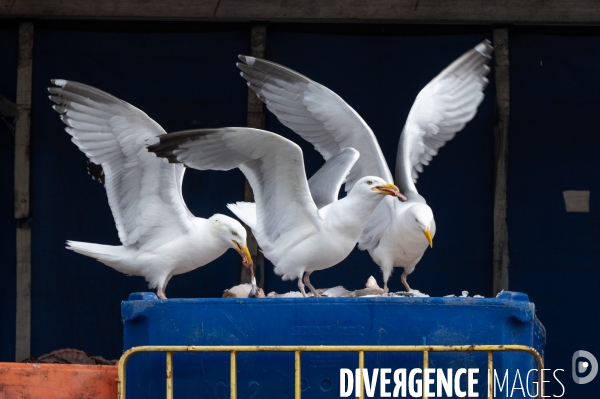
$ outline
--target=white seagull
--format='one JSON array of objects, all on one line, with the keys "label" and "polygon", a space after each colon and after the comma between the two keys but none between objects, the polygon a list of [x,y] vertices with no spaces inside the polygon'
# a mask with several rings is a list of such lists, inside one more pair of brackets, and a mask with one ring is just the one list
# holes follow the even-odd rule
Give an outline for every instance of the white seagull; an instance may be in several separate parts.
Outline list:
[{"label": "white seagull", "polygon": [[90,173],[104,184],[122,246],[114,246],[72,241],[67,241],[67,248],[81,254],[92,257],[118,271],[129,275],[144,276],[151,289],[156,288],[158,297],[166,299],[165,291],[167,284],[173,275],[185,273],[205,265],[219,257],[229,248],[235,249],[242,257],[244,266],[253,271],[252,261],[246,242],[246,230],[237,220],[217,213],[208,219],[194,217],[188,209],[183,199],[181,189],[185,169],[183,165],[165,163],[146,151],[145,141],[166,133],[160,126],[139,109],[113,96],[95,88],[78,83],[64,80],[51,80],[57,87],[49,87],[50,99],[55,103],[53,107],[67,126],[65,130],[72,136],[72,140],[89,159],[88,165]]},{"label": "white seagull", "polygon": [[[418,175],[444,145],[473,118],[484,96],[483,92],[488,82],[486,76],[489,72],[488,64],[493,50],[487,39],[467,52],[451,64],[421,90],[412,106],[400,138],[397,153],[395,181],[403,194],[409,199],[404,203],[395,198],[386,198],[372,215],[359,241],[359,249],[368,251],[383,272],[384,290],[388,292],[387,283],[394,267],[403,267],[402,281],[407,291],[411,291],[407,278],[432,242],[436,227],[432,211],[415,187]],[[324,86],[288,68],[268,61],[246,56],[239,56],[243,63],[238,63],[242,76],[280,122],[314,145],[326,161],[341,148],[352,147],[360,151],[361,157],[354,165],[346,181],[346,191],[351,190],[358,180],[365,175],[377,175],[389,181],[392,176],[373,132],[357,112],[335,93]]]},{"label": "white seagull", "polygon": [[[299,290],[306,296],[305,283],[315,296],[320,296],[310,283],[309,277],[312,272],[332,267],[348,256],[356,244],[370,215],[385,197],[398,195],[398,188],[379,177],[367,176],[357,180],[345,198],[334,201],[319,210],[311,194],[305,173],[302,152],[299,146],[277,134],[257,129],[233,128],[193,130],[164,135],[148,141],[149,150],[174,162],[179,162],[196,169],[228,170],[237,167],[244,173],[254,191],[255,203],[240,202],[229,205],[230,209],[251,228],[264,254],[275,266],[275,272],[285,280],[298,279]],[[330,163],[331,170],[338,176],[328,180],[336,183],[330,185],[331,192],[337,193],[348,171],[359,155],[354,149],[338,152],[340,164]],[[332,195],[323,190],[319,195],[323,200]]]}]

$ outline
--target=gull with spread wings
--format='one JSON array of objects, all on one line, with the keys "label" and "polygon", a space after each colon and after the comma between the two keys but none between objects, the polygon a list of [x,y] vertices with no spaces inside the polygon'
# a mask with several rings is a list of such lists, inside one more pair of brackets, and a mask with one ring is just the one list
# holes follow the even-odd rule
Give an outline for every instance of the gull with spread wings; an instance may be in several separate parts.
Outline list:
[{"label": "gull with spread wings", "polygon": [[[146,151],[146,140],[165,134],[161,126],[137,108],[103,91],[80,83],[63,80],[53,80],[54,87],[49,87],[50,99],[55,103],[53,107],[60,115],[72,140],[89,159],[88,168],[90,173],[104,184],[122,246],[114,246],[72,241],[67,241],[67,248],[76,252],[93,258],[118,271],[128,275],[143,276],[152,288],[156,288],[158,297],[166,300],[166,286],[172,276],[188,272],[212,262],[230,248],[236,249],[242,257],[244,266],[250,268],[253,277],[253,263],[246,242],[246,230],[237,220],[217,213],[208,219],[194,217],[185,204],[181,189],[185,169],[183,165],[164,162]],[[256,284],[253,278],[252,296],[257,294]]]},{"label": "gull with spread wings", "polygon": [[315,296],[319,296],[308,278],[312,272],[332,267],[348,256],[355,246],[371,214],[384,198],[399,195],[397,187],[377,176],[364,176],[356,180],[344,199],[334,200],[345,177],[359,155],[355,149],[347,148],[338,150],[322,170],[328,176],[327,184],[321,183],[322,175],[318,172],[311,180],[311,184],[306,180],[302,151],[298,145],[274,133],[250,128],[233,127],[229,128],[193,130],[162,135],[148,141],[150,151],[173,162],[179,162],[196,169],[229,170],[237,167],[243,172],[252,187],[255,199],[254,203],[241,202],[229,205],[230,209],[251,228],[264,254],[275,266],[275,272],[285,280],[298,279],[299,290],[306,296],[305,283]]},{"label": "gull with spread wings", "polygon": [[[388,291],[387,283],[394,267],[403,267],[402,281],[407,291],[411,291],[407,278],[432,242],[436,229],[433,213],[415,187],[418,175],[444,145],[474,117],[484,96],[483,91],[487,85],[488,64],[493,50],[487,39],[464,54],[452,63],[421,90],[412,106],[400,138],[397,152],[395,182],[407,199],[404,203],[397,198],[389,197],[382,201],[370,218],[359,240],[359,248],[368,251],[383,272],[384,290]],[[240,56],[242,63],[238,63],[243,78],[247,80],[249,86],[283,124],[314,145],[327,161],[341,148],[352,147],[360,152],[360,157],[347,175],[345,190],[349,192],[364,175],[377,175],[390,182],[392,176],[373,132],[357,112],[335,93],[324,86],[290,69],[272,62],[247,56]]]}]

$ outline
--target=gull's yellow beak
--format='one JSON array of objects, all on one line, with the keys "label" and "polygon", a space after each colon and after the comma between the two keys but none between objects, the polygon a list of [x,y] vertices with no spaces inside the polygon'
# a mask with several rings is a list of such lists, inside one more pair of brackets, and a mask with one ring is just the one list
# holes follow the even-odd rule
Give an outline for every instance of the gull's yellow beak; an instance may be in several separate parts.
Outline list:
[{"label": "gull's yellow beak", "polygon": [[253,272],[253,264],[251,256],[249,250],[247,246],[242,246],[235,241],[233,239],[232,241],[235,245],[236,249],[242,258],[244,266],[250,268],[251,272]]},{"label": "gull's yellow beak", "polygon": [[432,236],[430,228],[425,229],[427,230],[422,230],[429,243],[430,247],[432,247]]},{"label": "gull's yellow beak", "polygon": [[249,298],[254,298],[259,296],[259,293],[256,281],[254,270],[254,265],[252,260],[251,255],[247,246],[242,246],[235,241],[233,239],[232,241],[235,245],[235,247],[239,254],[242,256],[243,266],[249,269],[251,274],[251,285],[252,287],[250,292],[248,295]]},{"label": "gull's yellow beak", "polygon": [[373,187],[371,190],[376,191],[380,193],[385,195],[389,195],[399,197],[397,196],[401,195],[397,186],[393,184],[389,183],[387,184]]}]

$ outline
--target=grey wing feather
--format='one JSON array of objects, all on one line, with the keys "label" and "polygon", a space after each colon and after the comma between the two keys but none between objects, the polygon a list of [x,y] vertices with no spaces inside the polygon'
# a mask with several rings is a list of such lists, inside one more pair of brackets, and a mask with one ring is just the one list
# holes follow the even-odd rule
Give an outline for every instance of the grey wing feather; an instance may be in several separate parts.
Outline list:
[{"label": "grey wing feather", "polygon": [[175,235],[187,232],[192,226],[193,216],[186,206],[181,195],[181,181],[184,171],[182,165],[171,165],[161,162],[145,150],[145,140],[166,133],[163,129],[143,112],[130,104],[98,89],[80,83],[63,80],[52,80],[58,86],[49,88],[50,98],[55,104],[54,108],[61,116],[62,121],[67,125],[66,131],[72,136],[72,140],[89,159],[92,167],[89,171],[104,183],[109,203],[121,241],[126,246],[149,247],[162,245]]},{"label": "grey wing feather", "polygon": [[355,163],[346,180],[345,190],[349,191],[357,180],[368,175],[380,176],[387,181],[391,181],[392,177],[382,152],[372,131],[362,118],[339,96],[324,86],[290,69],[272,62],[247,56],[238,56],[244,62],[236,64],[242,71],[241,76],[248,81],[248,85],[276,116],[286,126],[314,145],[324,158],[328,160],[341,149],[351,147],[360,152],[360,159]]},{"label": "grey wing feather", "polygon": [[168,134],[149,141],[148,150],[168,159],[172,162],[181,162],[190,167],[202,170],[229,170],[237,167],[244,173],[253,190],[256,203],[256,225],[254,231],[263,251],[268,258],[276,265],[286,249],[320,229],[322,222],[310,193],[305,173],[301,149],[294,143],[271,132],[248,128],[224,128],[195,130]]},{"label": "grey wing feather", "polygon": [[360,155],[358,151],[352,148],[344,148],[330,158],[308,181],[310,191],[313,199],[316,205],[319,209],[334,202],[338,199],[338,194],[340,189],[352,167],[359,158]]},{"label": "grey wing feather", "polygon": [[486,77],[490,70],[488,66],[493,49],[489,41],[485,40],[461,56],[445,69],[420,91],[411,109],[400,138],[397,153],[395,181],[401,192],[411,199],[424,200],[418,194],[415,185],[418,175],[437,153],[439,149],[455,136],[475,115],[478,107],[484,97],[483,92],[488,82]]}]

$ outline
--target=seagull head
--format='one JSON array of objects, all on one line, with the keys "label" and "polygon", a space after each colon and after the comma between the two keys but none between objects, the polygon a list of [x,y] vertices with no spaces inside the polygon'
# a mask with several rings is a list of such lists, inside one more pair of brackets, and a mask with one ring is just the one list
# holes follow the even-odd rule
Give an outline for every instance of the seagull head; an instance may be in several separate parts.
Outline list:
[{"label": "seagull head", "polygon": [[428,205],[420,203],[416,203],[408,209],[407,213],[408,219],[409,217],[408,223],[414,224],[415,229],[419,229],[427,240],[430,247],[432,247],[433,235],[432,231],[432,227],[434,219],[432,210]]},{"label": "seagull head", "polygon": [[228,247],[235,249],[240,255],[242,257],[243,265],[249,269],[254,276],[253,269],[253,263],[247,244],[247,234],[245,229],[240,222],[228,216],[220,214],[215,214],[209,219],[212,223],[213,227],[214,235],[224,243]]},{"label": "seagull head", "polygon": [[375,193],[379,195],[388,195],[398,197],[402,195],[399,191],[398,187],[391,183],[386,182],[382,178],[374,176],[366,176],[357,181],[354,185],[349,195],[354,194],[360,194],[368,196],[373,196]]}]

